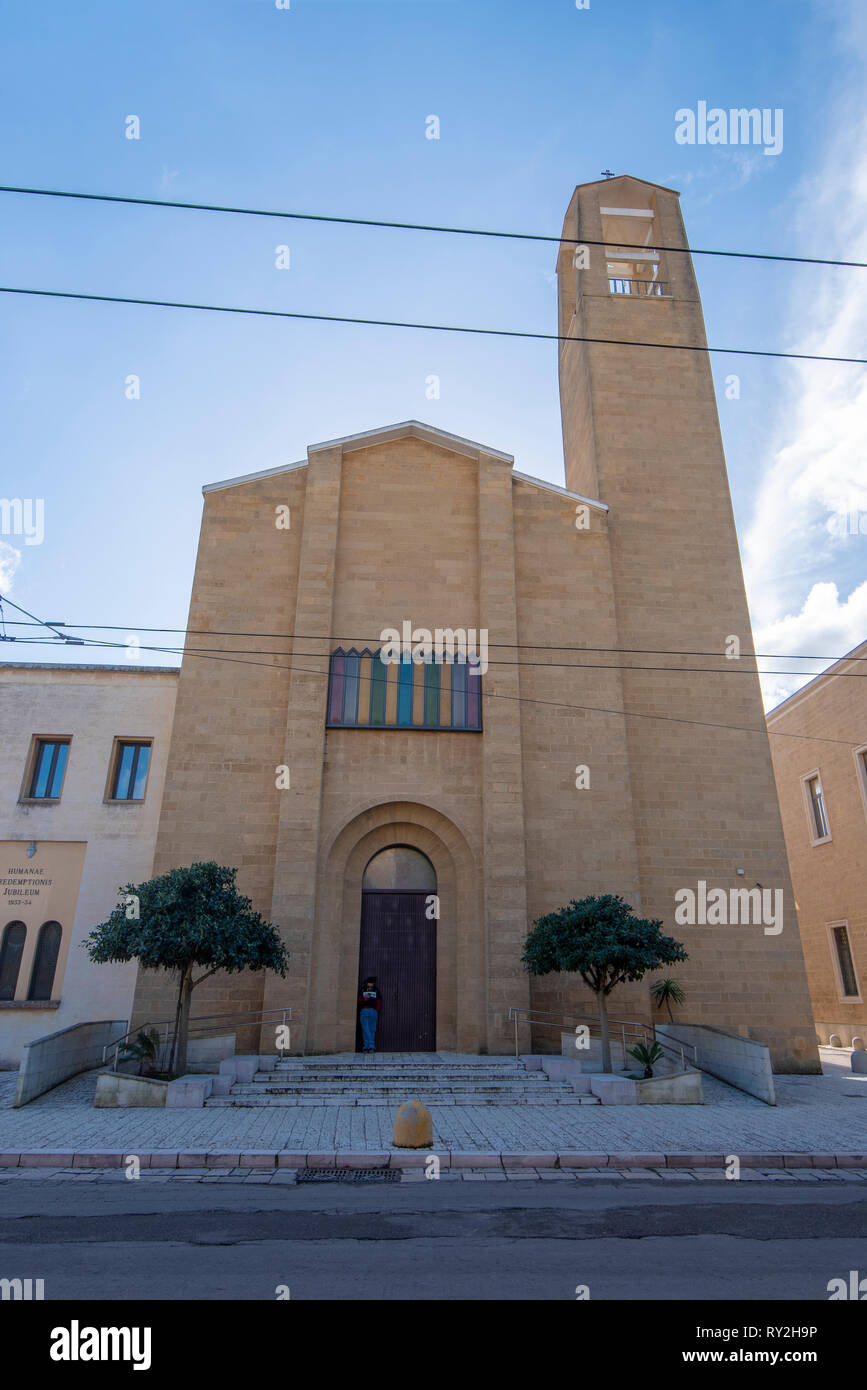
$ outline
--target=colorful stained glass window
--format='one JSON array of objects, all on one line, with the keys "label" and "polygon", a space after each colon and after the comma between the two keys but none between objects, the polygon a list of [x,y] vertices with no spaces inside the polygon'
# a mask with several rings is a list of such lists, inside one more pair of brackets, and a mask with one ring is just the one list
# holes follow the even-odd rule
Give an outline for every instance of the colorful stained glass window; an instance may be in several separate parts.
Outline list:
[{"label": "colorful stained glass window", "polygon": [[477,662],[459,657],[443,661],[414,661],[406,654],[398,660],[383,660],[379,652],[337,649],[331,656],[327,711],[328,727],[370,727],[481,731],[481,680]]}]

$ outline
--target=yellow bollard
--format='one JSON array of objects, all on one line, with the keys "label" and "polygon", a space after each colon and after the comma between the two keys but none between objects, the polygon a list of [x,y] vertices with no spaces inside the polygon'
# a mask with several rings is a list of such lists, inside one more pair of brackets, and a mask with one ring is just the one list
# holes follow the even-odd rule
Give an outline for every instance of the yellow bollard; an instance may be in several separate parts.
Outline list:
[{"label": "yellow bollard", "polygon": [[430,1112],[420,1101],[415,1100],[400,1105],[396,1113],[394,1126],[393,1143],[395,1147],[418,1149],[431,1147],[433,1143],[433,1127]]}]

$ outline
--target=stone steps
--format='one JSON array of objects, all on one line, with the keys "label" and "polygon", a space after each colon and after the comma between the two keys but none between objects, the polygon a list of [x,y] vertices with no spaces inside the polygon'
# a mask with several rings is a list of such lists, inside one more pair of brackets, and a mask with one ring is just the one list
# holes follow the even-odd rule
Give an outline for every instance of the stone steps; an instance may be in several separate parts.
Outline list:
[{"label": "stone steps", "polygon": [[279,1058],[270,1070],[258,1070],[247,1080],[234,1083],[227,1093],[209,1096],[204,1105],[212,1107],[369,1106],[395,1106],[415,1098],[430,1106],[455,1105],[594,1105],[600,1103],[580,1073],[568,1080],[550,1079],[542,1070],[534,1070],[511,1058],[449,1059],[436,1057],[425,1063],[413,1055],[362,1059],[354,1055],[344,1058]]},{"label": "stone steps", "polygon": [[419,1099],[428,1107],[452,1106],[456,1105],[493,1106],[507,1104],[525,1106],[550,1105],[564,1106],[596,1105],[600,1103],[597,1097],[583,1094],[504,1097],[487,1094],[454,1096],[440,1093],[434,1095],[422,1093],[410,1095],[404,1090],[391,1096],[359,1097],[355,1091],[344,1094],[334,1094],[306,1096],[289,1095],[221,1096],[207,1098],[204,1103],[206,1107],[225,1107],[258,1108],[337,1106],[352,1107],[378,1106],[392,1108],[409,1099]]},{"label": "stone steps", "polygon": [[499,1089],[548,1089],[563,1082],[525,1076],[505,1077],[478,1077],[463,1075],[454,1076],[449,1074],[433,1077],[428,1073],[421,1073],[405,1076],[388,1074],[373,1076],[368,1075],[360,1076],[335,1073],[320,1077],[313,1077],[302,1074],[285,1074],[269,1072],[256,1074],[249,1084],[255,1089],[260,1087],[289,1086],[304,1089],[335,1086],[344,1088],[350,1085],[362,1088],[425,1085],[438,1089],[445,1086],[465,1086],[472,1089],[491,1087]]},{"label": "stone steps", "polygon": [[555,1097],[568,1097],[590,1093],[576,1092],[570,1087],[511,1088],[476,1086],[432,1086],[428,1084],[414,1088],[397,1086],[360,1087],[333,1085],[312,1090],[308,1088],[271,1086],[267,1087],[235,1086],[231,1088],[231,1095],[251,1101],[272,1096],[296,1096],[300,1099],[327,1095],[356,1096],[360,1099],[381,1097],[387,1100],[420,1098],[424,1095],[460,1098],[466,1096],[483,1096],[518,1103],[526,1099],[537,1099],[542,1103],[548,1103]]}]

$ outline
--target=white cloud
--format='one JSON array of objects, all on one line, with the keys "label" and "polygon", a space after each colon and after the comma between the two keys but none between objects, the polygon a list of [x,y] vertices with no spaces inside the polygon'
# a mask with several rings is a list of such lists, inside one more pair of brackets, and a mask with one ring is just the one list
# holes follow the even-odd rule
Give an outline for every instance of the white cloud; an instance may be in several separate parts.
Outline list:
[{"label": "white cloud", "polygon": [[[786,377],[792,384],[781,401],[773,446],[758,468],[761,478],[743,543],[744,569],[758,651],[780,651],[838,657],[867,638],[867,585],[861,581],[867,567],[867,368],[802,362]],[[860,99],[867,77],[867,46],[864,23],[851,13],[849,59],[858,58],[856,79],[828,121],[829,138],[819,172],[797,189],[793,249],[804,254],[867,262],[867,119]],[[808,268],[793,280],[790,339],[791,350],[838,356],[863,357],[867,333],[867,274],[862,270]],[[762,681],[767,703],[776,703],[806,681],[771,677]]]},{"label": "white cloud", "polygon": [[[783,652],[787,655],[803,654],[812,657],[832,657],[842,655],[863,642],[867,636],[867,580],[861,584],[841,603],[837,585],[831,581],[814,583],[800,611],[755,630],[755,649],[761,653]],[[806,682],[804,677],[774,675],[763,678],[762,683],[767,705],[771,708]],[[773,659],[760,661],[759,666],[777,673],[791,669],[814,674],[828,666],[828,660],[784,662]]]},{"label": "white cloud", "polygon": [[0,541],[0,590],[7,591],[11,588],[13,577],[20,563],[22,552],[5,542]]}]

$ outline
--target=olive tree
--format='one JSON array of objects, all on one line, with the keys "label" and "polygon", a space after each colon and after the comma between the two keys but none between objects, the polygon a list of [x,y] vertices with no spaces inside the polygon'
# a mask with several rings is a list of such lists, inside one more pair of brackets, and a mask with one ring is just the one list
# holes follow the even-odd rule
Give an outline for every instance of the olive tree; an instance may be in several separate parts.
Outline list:
[{"label": "olive tree", "polygon": [[124,896],[108,917],[89,934],[83,943],[91,960],[96,963],[136,961],[145,968],[178,972],[178,994],[170,1071],[182,1075],[186,1070],[192,991],[218,971],[271,970],[285,977],[289,953],[275,928],[253,909],[251,901],[240,894],[235,885],[236,870],[210,861],[174,869],[149,881],[119,889]]},{"label": "olive tree", "polygon": [[562,972],[577,973],[597,996],[599,1008],[603,1072],[612,1071],[607,1004],[607,997],[618,984],[637,980],[658,967],[687,959],[687,953],[678,941],[661,933],[662,921],[635,917],[631,906],[619,895],[587,896],[537,919],[527,937],[522,960],[528,972],[537,976]]}]

